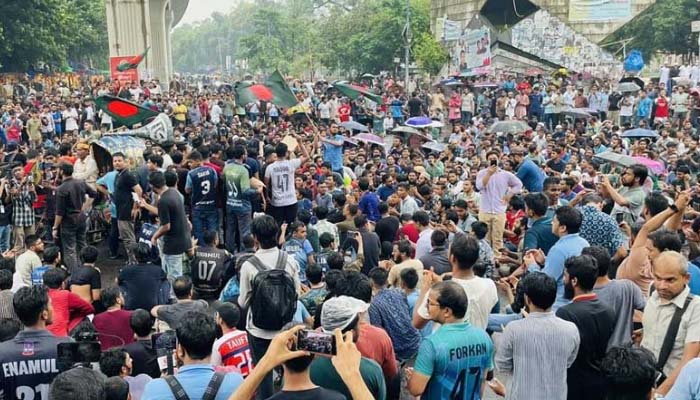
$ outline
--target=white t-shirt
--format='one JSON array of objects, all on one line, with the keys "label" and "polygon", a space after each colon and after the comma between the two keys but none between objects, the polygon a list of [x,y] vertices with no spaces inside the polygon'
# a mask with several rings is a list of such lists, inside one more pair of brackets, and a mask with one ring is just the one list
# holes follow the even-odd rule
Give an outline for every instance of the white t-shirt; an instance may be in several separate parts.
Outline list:
[{"label": "white t-shirt", "polygon": [[220,117],[222,113],[222,109],[220,108],[218,104],[214,104],[211,109],[210,114],[211,118],[211,122],[214,124],[218,124],[220,121]]},{"label": "white t-shirt", "polygon": [[277,161],[268,166],[265,172],[265,178],[270,178],[271,200],[271,205],[277,207],[282,207],[295,204],[297,201],[295,190],[295,170],[301,166],[301,159],[293,159],[289,160]]},{"label": "white t-shirt", "polygon": [[79,116],[77,111],[74,107],[66,110],[62,112],[65,123],[66,131],[75,131],[79,129],[78,125],[77,120]]},{"label": "white t-shirt", "polygon": [[[468,301],[467,313],[464,320],[475,326],[486,329],[488,324],[488,318],[493,308],[498,301],[498,296],[495,284],[492,280],[475,276],[474,278],[466,280],[454,278],[451,280],[461,285],[467,295]],[[425,319],[429,319],[427,308],[428,296],[425,297],[418,310],[419,315]]]},{"label": "white t-shirt", "polygon": [[330,119],[330,105],[327,103],[320,103],[318,107],[319,111],[319,114],[321,119]]}]

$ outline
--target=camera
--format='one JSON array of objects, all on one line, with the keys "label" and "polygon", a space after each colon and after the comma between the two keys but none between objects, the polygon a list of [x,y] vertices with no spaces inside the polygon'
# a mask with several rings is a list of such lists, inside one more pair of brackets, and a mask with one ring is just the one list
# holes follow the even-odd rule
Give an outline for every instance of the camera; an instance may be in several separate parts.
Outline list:
[{"label": "camera", "polygon": [[68,370],[77,364],[85,365],[93,363],[99,362],[101,355],[101,346],[95,332],[84,331],[79,333],[75,338],[76,342],[60,343],[57,346],[57,365],[60,371]]},{"label": "camera", "polygon": [[161,333],[152,335],[152,348],[156,350],[157,360],[160,371],[166,371],[169,375],[173,374],[174,367],[176,364],[175,356],[174,352],[177,346],[177,338],[174,331],[168,331]]}]

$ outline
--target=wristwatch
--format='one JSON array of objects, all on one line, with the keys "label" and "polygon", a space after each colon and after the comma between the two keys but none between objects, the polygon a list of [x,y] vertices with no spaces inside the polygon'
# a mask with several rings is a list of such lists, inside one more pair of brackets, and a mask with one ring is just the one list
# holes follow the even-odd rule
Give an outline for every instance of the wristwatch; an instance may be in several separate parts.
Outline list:
[{"label": "wristwatch", "polygon": [[678,207],[674,204],[672,204],[668,207],[673,211],[675,212],[673,213],[678,213],[680,211]]}]

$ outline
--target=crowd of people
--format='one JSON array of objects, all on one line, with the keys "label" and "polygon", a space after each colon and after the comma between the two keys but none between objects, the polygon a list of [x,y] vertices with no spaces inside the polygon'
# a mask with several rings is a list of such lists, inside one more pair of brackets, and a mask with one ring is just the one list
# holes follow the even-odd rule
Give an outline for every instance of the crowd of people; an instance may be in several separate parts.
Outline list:
[{"label": "crowd of people", "polygon": [[[384,100],[382,105],[364,97],[349,99],[326,84],[290,84],[301,106],[288,110],[264,101],[240,105],[226,86],[203,85],[166,90],[157,81],[124,85],[105,83],[70,91],[63,86],[44,92],[16,93],[6,84],[0,132],[3,152],[0,193],[0,399],[411,399],[482,399],[490,395],[514,399],[693,399],[700,395],[697,370],[700,366],[700,205],[699,91],[664,80],[622,93],[611,82],[562,76],[555,78],[504,75],[490,80],[470,78],[448,86],[418,87],[409,93],[386,75],[365,83]],[[118,123],[93,100],[108,93],[169,116],[174,128],[172,143],[143,139],[147,148],[139,157],[112,150],[107,166],[97,162],[95,147]],[[346,122],[357,121],[386,140],[386,145],[355,140]],[[411,118],[426,116],[435,122],[418,134],[393,131]],[[99,220],[106,221],[105,243],[89,243],[87,232]],[[521,121],[518,130],[499,131],[508,121]],[[444,144],[440,152],[422,146],[426,141]],[[644,138],[629,134],[636,128],[649,128]]]}]

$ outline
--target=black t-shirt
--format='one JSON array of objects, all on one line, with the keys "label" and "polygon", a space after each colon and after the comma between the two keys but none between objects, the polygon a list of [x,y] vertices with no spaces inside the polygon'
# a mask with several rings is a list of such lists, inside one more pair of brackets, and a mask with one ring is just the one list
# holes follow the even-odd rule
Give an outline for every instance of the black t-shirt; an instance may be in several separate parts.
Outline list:
[{"label": "black t-shirt", "polygon": [[188,250],[191,246],[191,240],[185,212],[184,203],[177,190],[170,188],[162,194],[158,203],[158,214],[161,226],[170,224],[170,230],[163,235],[163,253],[167,255],[174,255],[181,254]]},{"label": "black t-shirt", "polygon": [[422,111],[423,102],[419,99],[416,97],[414,97],[409,100],[407,104],[408,106],[409,114],[411,117],[420,116]]},{"label": "black t-shirt", "polygon": [[387,241],[392,243],[396,240],[398,231],[400,226],[400,222],[398,218],[394,216],[388,216],[380,219],[376,224],[375,229],[375,233],[380,237],[380,243],[387,242]]},{"label": "black t-shirt", "polygon": [[319,399],[330,400],[345,400],[346,398],[344,395],[338,392],[320,387],[318,387],[313,389],[300,391],[285,391],[283,390],[268,398],[268,400],[315,400]]},{"label": "black t-shirt", "polygon": [[131,213],[133,206],[132,188],[139,183],[132,173],[127,170],[123,170],[118,173],[115,184],[114,200],[117,210],[117,219],[121,221],[131,221]]},{"label": "black t-shirt", "polygon": [[223,278],[232,258],[230,254],[225,250],[212,247],[206,247],[202,246],[197,248],[194,257],[191,262],[191,270],[193,286],[198,298],[203,299],[214,299],[218,298],[219,293],[223,286]]},{"label": "black t-shirt", "polygon": [[152,342],[149,338],[148,340],[139,340],[126,345],[124,348],[133,360],[133,365],[132,376],[136,376],[143,373],[149,375],[151,378],[156,379],[161,377],[161,372],[158,365],[156,351],[152,346]]},{"label": "black t-shirt", "polygon": [[81,265],[74,269],[70,278],[70,285],[90,285],[91,289],[101,289],[101,277],[100,272],[93,267]]},{"label": "black t-shirt", "polygon": [[613,332],[616,322],[616,314],[614,310],[597,299],[582,301],[575,301],[557,310],[556,316],[574,323],[579,330],[581,341],[578,354],[574,362],[567,372],[568,399],[581,399],[604,398],[605,388],[605,379],[599,368],[599,364],[606,353],[608,341]]},{"label": "black t-shirt", "polygon": [[154,306],[158,304],[159,291],[161,286],[167,279],[165,273],[161,267],[153,264],[134,264],[127,266],[121,270],[118,276],[118,283],[124,294],[126,310],[133,310],[140,309],[151,310]]}]

